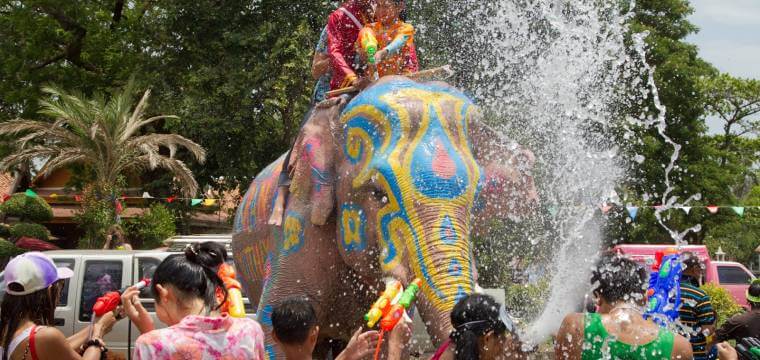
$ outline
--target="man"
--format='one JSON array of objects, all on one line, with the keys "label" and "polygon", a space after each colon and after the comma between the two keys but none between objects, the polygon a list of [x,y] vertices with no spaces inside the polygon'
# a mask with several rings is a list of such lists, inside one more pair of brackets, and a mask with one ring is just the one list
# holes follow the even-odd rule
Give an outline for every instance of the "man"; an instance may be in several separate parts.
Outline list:
[{"label": "man", "polygon": [[[286,360],[311,360],[319,335],[319,328],[315,311],[306,297],[293,297],[284,300],[280,305],[275,308],[272,314],[272,337],[284,354]],[[346,347],[335,359],[340,360],[354,360],[363,359],[373,354],[379,340],[379,333],[372,330],[362,333],[360,328],[353,335]],[[391,332],[388,339],[389,343],[389,360],[397,360],[401,358],[405,345],[411,337],[411,327],[402,321]]]},{"label": "man", "polygon": [[364,87],[369,80],[357,75],[358,67],[356,49],[355,45],[362,28],[373,20],[373,14],[374,0],[349,0],[331,14],[328,19],[327,31],[328,45],[328,55],[330,59],[332,68],[332,79],[330,85],[331,89],[334,90],[350,86]]},{"label": "man", "polygon": [[750,306],[750,311],[742,314],[736,315],[726,321],[721,328],[717,330],[716,336],[718,341],[723,341],[734,340],[739,341],[747,337],[760,338],[760,279],[753,280],[746,293],[746,298]]},{"label": "man", "polygon": [[711,351],[715,329],[716,316],[712,306],[710,297],[703,290],[699,288],[702,274],[702,264],[699,258],[694,254],[690,252],[686,252],[682,254],[682,265],[684,268],[681,279],[680,285],[682,304],[679,310],[679,317],[680,321],[689,331],[688,335],[692,346],[694,360],[712,359]]}]

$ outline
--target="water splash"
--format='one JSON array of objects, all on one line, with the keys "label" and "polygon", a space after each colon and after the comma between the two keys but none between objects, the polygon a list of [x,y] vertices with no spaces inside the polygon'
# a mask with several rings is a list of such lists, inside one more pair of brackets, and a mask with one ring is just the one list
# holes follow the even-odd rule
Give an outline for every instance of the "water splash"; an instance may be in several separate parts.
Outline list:
[{"label": "water splash", "polygon": [[[691,231],[700,231],[698,226],[681,233],[666,226],[661,213],[677,205],[678,197],[672,195],[671,173],[679,156],[680,146],[666,135],[666,109],[660,102],[654,79],[654,69],[646,64],[645,34],[634,34],[631,39],[625,39],[635,4],[609,0],[502,0],[485,2],[468,0],[448,5],[446,19],[421,28],[421,38],[430,37],[432,41],[450,44],[451,49],[445,58],[453,61],[460,75],[460,86],[468,88],[486,111],[490,120],[500,128],[505,139],[514,140],[533,150],[537,156],[536,180],[545,206],[553,209],[547,217],[549,226],[524,235],[537,247],[534,251],[553,254],[549,267],[554,275],[550,285],[551,292],[543,311],[525,333],[528,339],[538,343],[556,330],[562,316],[577,310],[589,286],[590,269],[603,242],[602,222],[596,214],[598,204],[617,199],[614,189],[626,171],[626,163],[620,159],[614,129],[633,127],[654,128],[674,150],[665,170],[665,190],[662,196],[662,207],[655,212],[659,222],[677,242]],[[655,107],[639,118],[628,117],[625,110],[651,102]],[[635,162],[646,161],[642,156],[636,156]],[[685,203],[698,199],[697,195],[689,198]]]}]

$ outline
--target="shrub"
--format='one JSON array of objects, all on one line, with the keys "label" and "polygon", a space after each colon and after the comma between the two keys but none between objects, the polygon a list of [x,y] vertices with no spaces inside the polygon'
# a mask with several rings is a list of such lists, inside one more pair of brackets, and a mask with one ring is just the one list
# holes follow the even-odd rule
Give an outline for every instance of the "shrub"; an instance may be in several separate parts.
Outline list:
[{"label": "shrub", "polygon": [[16,239],[20,238],[25,236],[45,241],[49,241],[49,233],[48,229],[44,226],[39,224],[27,223],[18,223],[11,226],[10,232],[11,238]]},{"label": "shrub", "polygon": [[127,235],[130,239],[134,239],[133,245],[141,244],[140,248],[149,249],[162,246],[164,240],[176,234],[175,218],[171,211],[165,206],[161,204],[153,204],[146,213],[132,220],[127,223]]},{"label": "shrub", "polygon": [[505,287],[506,294],[505,305],[512,316],[527,320],[535,319],[541,312],[544,306],[549,290],[549,282],[545,279],[532,284],[510,284]]},{"label": "shrub", "polygon": [[104,200],[91,188],[88,188],[83,191],[83,196],[82,209],[75,215],[74,219],[77,223],[79,228],[84,232],[79,241],[79,247],[84,249],[101,248],[105,241],[106,232],[108,228],[115,224],[115,215],[112,202]]},{"label": "shrub", "polygon": [[717,315],[717,326],[721,325],[729,318],[744,311],[736,302],[729,292],[725,289],[719,286],[712,284],[704,284],[701,288],[709,295],[713,307]]},{"label": "shrub", "polygon": [[0,224],[0,238],[9,238],[11,235],[10,230],[10,226],[6,224]]},{"label": "shrub", "polygon": [[38,196],[30,197],[23,193],[18,193],[13,195],[0,206],[0,210],[7,216],[14,217],[18,217],[21,221],[44,222],[52,220],[53,216],[52,208],[50,206],[45,200]]},{"label": "shrub", "polygon": [[24,252],[24,250],[17,247],[12,243],[4,239],[0,238],[0,258],[5,258],[15,256]]}]

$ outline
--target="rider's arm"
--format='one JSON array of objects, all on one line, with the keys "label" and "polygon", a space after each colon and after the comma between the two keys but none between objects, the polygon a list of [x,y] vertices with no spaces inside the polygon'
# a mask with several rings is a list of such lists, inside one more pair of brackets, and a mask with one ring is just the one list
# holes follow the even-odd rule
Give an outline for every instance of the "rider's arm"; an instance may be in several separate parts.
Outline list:
[{"label": "rider's arm", "polygon": [[582,348],[584,338],[583,329],[583,314],[574,313],[566,316],[564,319],[555,339],[555,359],[564,360],[576,360],[581,358]]},{"label": "rider's arm", "polygon": [[328,31],[327,35],[328,39],[328,55],[331,62],[333,74],[334,77],[341,78],[345,77],[344,83],[349,83],[358,78],[346,59],[343,53],[345,47],[344,46],[347,42],[351,42],[352,46],[355,41],[351,41],[345,38],[345,33],[340,29],[341,19],[346,16],[338,11],[335,11],[328,19]]}]

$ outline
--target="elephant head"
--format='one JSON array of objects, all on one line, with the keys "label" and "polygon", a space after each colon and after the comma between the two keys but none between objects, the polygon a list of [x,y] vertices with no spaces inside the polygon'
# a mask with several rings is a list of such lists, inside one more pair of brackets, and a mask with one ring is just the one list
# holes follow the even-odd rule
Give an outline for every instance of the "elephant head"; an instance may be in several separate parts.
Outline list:
[{"label": "elephant head", "polygon": [[414,278],[423,279],[422,294],[417,306],[428,325],[428,331],[437,344],[445,339],[450,331],[448,314],[459,299],[475,290],[477,278],[470,240],[475,203],[487,178],[472,149],[470,126],[479,120],[479,109],[462,93],[444,84],[420,84],[401,77],[386,77],[375,85],[359,94],[338,115],[337,107],[318,110],[298,140],[292,162],[295,172],[291,192],[297,201],[310,204],[312,223],[329,224],[334,208],[338,247],[342,257],[360,277],[369,279],[396,278],[406,285]]}]

